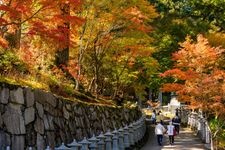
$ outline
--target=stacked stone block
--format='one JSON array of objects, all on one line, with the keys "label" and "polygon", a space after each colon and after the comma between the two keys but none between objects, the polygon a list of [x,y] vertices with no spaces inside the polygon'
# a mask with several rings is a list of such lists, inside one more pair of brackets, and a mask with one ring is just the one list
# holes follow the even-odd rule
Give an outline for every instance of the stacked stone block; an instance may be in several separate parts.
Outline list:
[{"label": "stacked stone block", "polygon": [[87,105],[83,103],[74,102],[70,100],[59,97],[48,92],[37,89],[33,89],[26,87],[21,87],[4,83],[0,83],[0,149],[5,149],[9,146],[13,149],[20,150],[24,150],[25,148],[32,147],[39,150],[45,149],[47,145],[54,147],[61,145],[61,143],[71,143],[73,139],[82,140],[84,136],[89,138],[94,134],[99,135],[101,131],[112,130],[133,122],[139,118],[140,118],[141,114],[137,109],[115,108],[111,107],[106,107],[94,105]]}]

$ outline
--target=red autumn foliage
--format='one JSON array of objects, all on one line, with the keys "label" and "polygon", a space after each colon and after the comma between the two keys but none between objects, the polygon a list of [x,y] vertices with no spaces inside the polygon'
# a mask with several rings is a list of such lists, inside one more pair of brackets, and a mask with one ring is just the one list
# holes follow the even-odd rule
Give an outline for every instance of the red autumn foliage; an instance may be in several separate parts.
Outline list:
[{"label": "red autumn foliage", "polygon": [[172,77],[176,79],[174,83],[164,84],[163,89],[165,91],[176,91],[180,98],[182,100],[190,103],[192,108],[211,109],[214,113],[218,115],[223,113],[225,109],[221,109],[225,106],[224,101],[225,97],[224,96],[225,90],[224,88],[225,84],[225,71],[218,66],[218,61],[224,51],[225,50],[218,47],[211,47],[206,39],[202,35],[198,35],[196,43],[188,38],[185,42],[181,44],[181,48],[178,52],[174,53],[173,57],[176,63],[174,66],[174,69],[169,70],[160,75],[163,77]]},{"label": "red autumn foliage", "polygon": [[73,78],[79,80],[80,80],[81,77],[78,75],[79,66],[78,66],[77,62],[73,61],[69,61],[69,64],[67,66],[63,66],[63,69],[69,72],[70,74],[70,76],[71,74]]},{"label": "red autumn foliage", "polygon": [[[2,37],[6,37],[4,35],[8,33],[14,33],[18,30],[20,30],[26,35],[39,36],[43,37],[47,41],[54,43],[58,43],[54,46],[64,47],[63,43],[68,43],[69,27],[65,23],[73,25],[80,25],[85,21],[82,19],[72,14],[72,12],[80,6],[81,1],[77,0],[39,0],[35,1],[29,0],[5,0],[0,6],[0,11],[2,12],[0,18],[0,25],[1,29]],[[68,5],[68,11],[70,9],[71,13],[66,14],[61,11],[67,11],[66,9],[62,10],[61,6]],[[21,27],[25,24],[25,28]]]},{"label": "red autumn foliage", "polygon": [[0,46],[4,48],[7,48],[8,44],[8,43],[4,38],[0,37]]}]

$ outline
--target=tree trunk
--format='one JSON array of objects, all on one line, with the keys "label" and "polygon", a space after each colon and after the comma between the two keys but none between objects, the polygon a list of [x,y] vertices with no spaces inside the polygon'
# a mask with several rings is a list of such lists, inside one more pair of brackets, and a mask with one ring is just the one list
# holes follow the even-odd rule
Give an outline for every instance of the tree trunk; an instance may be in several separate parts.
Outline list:
[{"label": "tree trunk", "polygon": [[62,66],[62,65],[67,66],[68,65],[69,55],[69,47],[68,47],[66,48],[65,48],[56,52],[55,59],[56,67],[57,65],[60,69]]},{"label": "tree trunk", "polygon": [[15,34],[9,33],[5,36],[5,37],[9,44],[9,48],[11,49],[15,49],[13,48],[18,49],[20,48],[20,43],[21,33],[21,29],[19,28],[20,29],[16,30]]},{"label": "tree trunk", "polygon": [[95,69],[95,76],[94,74],[95,78],[94,76],[95,80],[94,79],[95,83],[94,81],[95,88],[94,90],[95,92],[97,100],[98,98],[98,92],[99,86],[98,88],[99,84],[99,76],[98,65],[96,62]]},{"label": "tree trunk", "polygon": [[153,89],[149,88],[148,95],[148,99],[151,100],[152,100],[152,90]]},{"label": "tree trunk", "polygon": [[92,90],[93,84],[95,79],[94,76],[89,84],[88,88],[88,92],[91,92]]},{"label": "tree trunk", "polygon": [[77,79],[75,79],[76,87],[75,85],[75,90],[79,90],[80,84],[79,80]]},{"label": "tree trunk", "polygon": [[14,21],[17,23],[16,28],[17,28],[15,32],[16,33],[6,33],[5,38],[8,42],[9,44],[9,48],[11,49],[15,49],[13,48],[18,49],[20,48],[21,32],[21,24],[20,26],[21,20],[21,14],[20,17]]}]

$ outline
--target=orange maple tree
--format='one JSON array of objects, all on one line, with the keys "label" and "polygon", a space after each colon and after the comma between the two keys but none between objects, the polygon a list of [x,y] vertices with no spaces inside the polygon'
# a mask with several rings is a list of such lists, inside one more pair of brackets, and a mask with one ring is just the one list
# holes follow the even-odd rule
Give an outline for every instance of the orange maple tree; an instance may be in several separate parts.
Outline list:
[{"label": "orange maple tree", "polygon": [[[5,34],[10,33],[14,35],[17,30],[29,31],[25,34],[35,35],[33,34],[46,36],[54,39],[60,41],[64,40],[64,38],[59,31],[64,29],[58,28],[58,26],[63,24],[66,21],[72,23],[72,24],[81,22],[81,19],[75,16],[62,14],[61,9],[62,5],[68,4],[71,9],[75,9],[81,2],[78,0],[39,0],[35,1],[31,0],[2,0],[0,6],[1,15],[0,18],[1,34],[1,38],[5,38]],[[22,25],[26,26],[27,30],[23,29]],[[1,45],[5,45],[2,42]]]},{"label": "orange maple tree", "polygon": [[[41,63],[37,60],[40,55],[40,51],[41,51],[42,56],[46,58],[45,54],[49,53],[52,55],[51,51],[56,51],[68,47],[74,43],[70,42],[70,30],[76,30],[75,26],[82,24],[84,20],[76,16],[75,13],[78,9],[81,3],[80,0],[2,0],[0,6],[0,46],[4,49],[16,49],[17,55],[20,55],[24,61],[32,64],[33,66],[34,62]],[[73,28],[68,27],[72,24]],[[74,31],[71,33],[75,33]]]},{"label": "orange maple tree", "polygon": [[220,47],[210,47],[208,40],[201,35],[197,35],[197,41],[195,42],[188,37],[185,42],[181,43],[180,46],[181,46],[180,50],[173,54],[173,59],[175,62],[174,69],[169,70],[160,75],[163,77],[173,77],[173,83],[167,83],[163,85],[163,91],[175,91],[179,95],[179,99],[189,103],[191,108],[200,108],[207,111],[211,110],[217,116],[223,115],[225,111],[225,72],[223,68],[219,65],[218,61],[222,55],[225,51]]}]

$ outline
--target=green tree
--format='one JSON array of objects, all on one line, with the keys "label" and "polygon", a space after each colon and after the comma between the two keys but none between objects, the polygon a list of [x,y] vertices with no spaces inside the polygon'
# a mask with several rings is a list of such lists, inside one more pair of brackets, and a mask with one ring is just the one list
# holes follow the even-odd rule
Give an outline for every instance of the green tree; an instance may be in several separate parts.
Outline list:
[{"label": "green tree", "polygon": [[[166,0],[149,0],[156,8],[160,16],[152,23],[155,30],[150,35],[156,40],[152,43],[157,51],[153,55],[154,58],[157,59],[160,65],[160,73],[170,69],[173,66],[172,53],[177,51],[179,48],[179,43],[185,41],[185,37],[188,35],[194,38],[200,33],[206,35],[212,32],[218,31],[222,31],[224,25],[221,20],[224,16],[224,3],[219,0],[212,1],[208,0],[176,0],[164,1]],[[154,88],[158,89],[162,83],[166,82],[170,79],[167,80],[156,77],[155,80],[157,84]],[[222,11],[216,11],[220,9]]]},{"label": "green tree", "polygon": [[[152,51],[149,44],[151,39],[147,34],[150,30],[149,25],[150,21],[157,16],[152,6],[147,1],[143,0],[138,0],[139,7],[136,7],[137,1],[98,1],[86,1],[84,4],[84,10],[80,14],[86,21],[82,27],[77,38],[79,41],[79,49],[74,49],[74,53],[79,57],[74,56],[78,61],[78,72],[79,76],[83,76],[83,82],[86,89],[97,94],[102,93],[104,85],[106,85],[105,80],[109,84],[113,85],[113,93],[117,93],[119,87],[124,87],[130,79],[128,78],[123,78],[123,73],[127,75],[132,75],[134,71],[130,71],[129,67],[129,63],[137,57],[137,54],[140,54],[146,51]],[[110,58],[114,60],[114,56],[118,56],[115,63],[110,60]],[[115,80],[110,83],[109,76]]]}]

